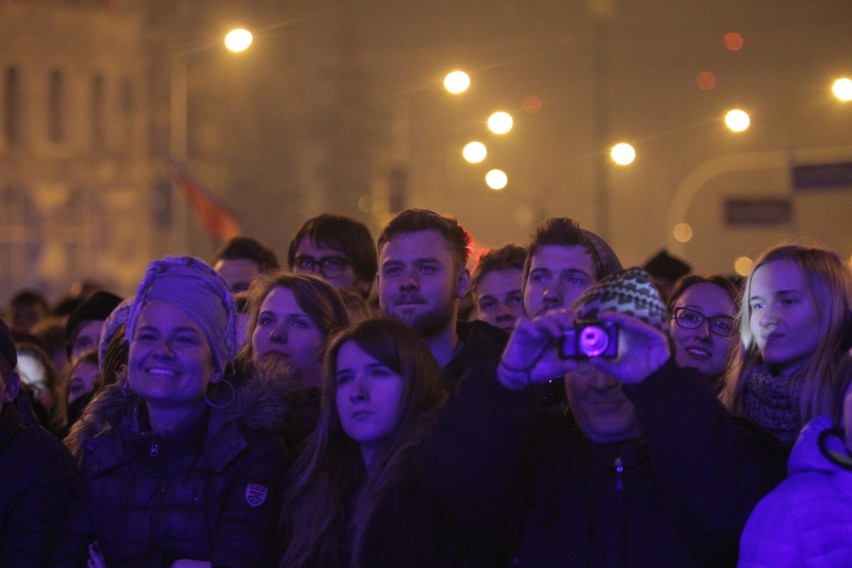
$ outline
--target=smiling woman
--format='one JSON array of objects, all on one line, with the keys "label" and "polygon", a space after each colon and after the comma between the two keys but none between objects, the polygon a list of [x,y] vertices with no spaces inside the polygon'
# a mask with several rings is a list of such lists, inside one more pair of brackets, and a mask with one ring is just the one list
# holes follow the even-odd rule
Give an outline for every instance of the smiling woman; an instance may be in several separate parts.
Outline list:
[{"label": "smiling woman", "polygon": [[[130,345],[126,380],[103,388],[87,408],[65,442],[77,459],[82,472],[74,493],[73,503],[57,541],[50,566],[79,566],[90,560],[111,566],[161,565],[188,558],[209,565],[269,565],[275,548],[272,528],[279,509],[279,484],[284,472],[284,451],[278,437],[271,430],[281,409],[269,404],[269,394],[261,395],[249,384],[231,387],[236,321],[233,299],[225,281],[203,261],[188,257],[164,259],[150,263],[130,311],[126,335]],[[253,405],[245,401],[253,396],[266,396],[267,405]],[[250,418],[239,410],[252,408]],[[270,414],[263,429],[263,413]]]}]

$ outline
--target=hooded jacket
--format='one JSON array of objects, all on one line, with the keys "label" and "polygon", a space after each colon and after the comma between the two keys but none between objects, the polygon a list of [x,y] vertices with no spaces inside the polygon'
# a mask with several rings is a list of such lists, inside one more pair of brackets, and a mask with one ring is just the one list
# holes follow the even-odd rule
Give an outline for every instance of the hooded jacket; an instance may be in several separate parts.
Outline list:
[{"label": "hooded jacket", "polygon": [[79,463],[81,474],[74,491],[72,504],[52,554],[51,566],[86,566],[87,546],[95,541],[108,566],[168,566],[175,560],[183,558],[210,561],[213,566],[273,566],[276,558],[275,529],[280,509],[281,482],[286,468],[285,446],[274,432],[284,412],[274,392],[251,382],[236,389],[234,400],[217,400],[215,408],[201,402],[175,430],[164,434],[148,432],[145,401],[116,384],[106,388],[94,399],[66,442]]},{"label": "hooded jacket", "polygon": [[837,431],[831,431],[831,420],[823,415],[814,419],[805,427],[791,453],[788,465],[789,477],[759,503],[749,519],[741,538],[739,566],[744,568],[825,567],[852,566],[852,462]]}]

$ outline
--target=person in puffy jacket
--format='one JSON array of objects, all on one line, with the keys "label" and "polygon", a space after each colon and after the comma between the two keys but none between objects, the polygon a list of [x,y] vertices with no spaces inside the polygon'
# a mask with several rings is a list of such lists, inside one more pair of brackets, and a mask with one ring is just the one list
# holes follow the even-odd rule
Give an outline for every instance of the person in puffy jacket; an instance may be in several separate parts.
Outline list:
[{"label": "person in puffy jacket", "polygon": [[[269,394],[244,384],[234,389],[230,369],[235,347],[235,317],[233,299],[224,280],[204,262],[189,256],[155,261],[149,265],[130,312],[126,334],[130,345],[126,379],[105,388],[94,398],[65,441],[81,468],[69,511],[52,552],[51,566],[155,566],[179,566],[189,560],[203,566],[264,566],[273,564],[276,553],[274,533],[280,506],[280,485],[286,465],[284,445],[263,421],[263,415],[276,413]],[[245,403],[247,396],[258,399],[254,404]]]},{"label": "person in puffy jacket", "polygon": [[806,566],[811,567],[829,567],[852,566],[852,361],[848,355],[840,373],[834,404],[834,416],[818,416],[804,428],[791,453],[788,465],[789,477],[759,503],[749,519],[741,538],[739,566],[746,568],[763,566],[777,568]]}]

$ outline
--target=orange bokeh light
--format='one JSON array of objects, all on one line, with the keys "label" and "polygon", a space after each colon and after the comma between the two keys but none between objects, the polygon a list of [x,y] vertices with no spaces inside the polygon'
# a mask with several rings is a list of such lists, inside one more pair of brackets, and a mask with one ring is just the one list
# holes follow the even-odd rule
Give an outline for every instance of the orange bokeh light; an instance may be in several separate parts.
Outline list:
[{"label": "orange bokeh light", "polygon": [[711,72],[707,71],[702,71],[697,75],[696,80],[698,87],[702,90],[706,91],[711,90],[715,87],[716,83],[716,79],[715,75]]},{"label": "orange bokeh light", "polygon": [[743,37],[738,33],[734,32],[730,32],[724,35],[724,44],[726,48],[732,51],[736,51],[742,48],[744,43]]},{"label": "orange bokeh light", "polygon": [[536,96],[531,95],[525,97],[522,102],[522,108],[526,113],[531,114],[535,114],[541,111],[543,104],[540,98]]}]

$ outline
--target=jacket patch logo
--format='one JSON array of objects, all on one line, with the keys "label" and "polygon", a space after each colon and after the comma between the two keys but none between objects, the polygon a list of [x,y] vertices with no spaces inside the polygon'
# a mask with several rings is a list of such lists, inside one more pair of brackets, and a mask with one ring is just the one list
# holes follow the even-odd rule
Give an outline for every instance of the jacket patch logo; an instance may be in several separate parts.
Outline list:
[{"label": "jacket patch logo", "polygon": [[249,483],[246,488],[245,497],[248,504],[252,507],[257,507],[263,504],[266,500],[268,493],[268,489],[262,485],[251,483]]}]

